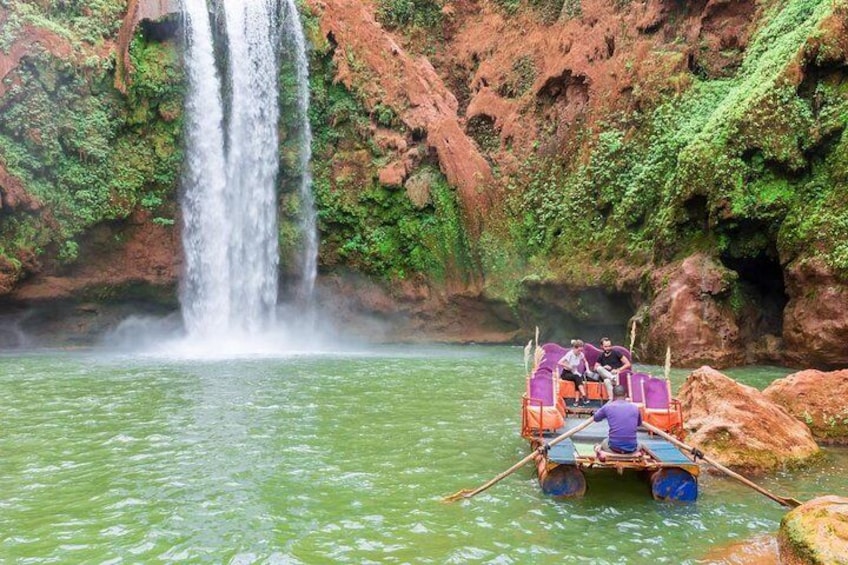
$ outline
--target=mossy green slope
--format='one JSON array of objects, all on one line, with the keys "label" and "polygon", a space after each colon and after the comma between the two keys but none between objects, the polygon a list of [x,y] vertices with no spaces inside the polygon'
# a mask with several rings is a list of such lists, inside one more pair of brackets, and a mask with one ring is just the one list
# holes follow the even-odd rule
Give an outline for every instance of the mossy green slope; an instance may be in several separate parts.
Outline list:
[{"label": "mossy green slope", "polygon": [[25,188],[41,205],[39,212],[3,209],[0,227],[0,258],[13,268],[12,277],[23,276],[30,258],[46,255],[68,264],[77,260],[78,238],[97,223],[124,219],[139,206],[150,208],[158,223],[173,224],[173,201],[182,159],[181,144],[183,81],[182,65],[174,45],[146,41],[140,36],[132,43],[133,83],[125,97],[114,88],[114,55],[107,44],[117,32],[125,3],[102,0],[85,4],[57,2],[44,5],[12,3],[2,39],[7,48],[18,38],[34,29],[46,30],[65,41],[72,54],[70,58],[36,47],[21,59],[0,102],[0,160],[9,173],[22,181]]}]

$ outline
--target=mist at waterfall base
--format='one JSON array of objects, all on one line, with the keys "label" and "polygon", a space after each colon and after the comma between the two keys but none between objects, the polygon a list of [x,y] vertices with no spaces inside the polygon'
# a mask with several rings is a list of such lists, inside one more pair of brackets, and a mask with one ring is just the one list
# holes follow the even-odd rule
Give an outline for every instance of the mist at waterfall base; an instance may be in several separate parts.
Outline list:
[{"label": "mist at waterfall base", "polygon": [[[309,170],[312,138],[308,117],[309,99],[306,45],[295,0],[219,0],[210,6],[206,0],[182,0],[188,90],[185,104],[186,157],[182,182],[182,240],[185,259],[180,294],[182,328],[168,328],[174,321],[127,320],[109,339],[119,341],[128,335],[136,344],[140,337],[168,334],[176,337],[149,344],[157,349],[190,355],[268,354],[317,348],[319,327],[313,302],[317,257],[316,217]],[[297,79],[296,103],[288,122],[297,123],[298,170],[286,172],[300,178],[300,221],[298,227],[302,244],[298,254],[298,287],[292,294],[298,299],[289,306],[278,305],[279,233],[277,213],[280,170],[280,148],[278,127],[281,118],[279,73],[283,56],[293,68]]]},{"label": "mist at waterfall base", "polygon": [[[114,351],[154,357],[196,359],[213,359],[251,357],[285,357],[296,355],[364,351],[373,345],[362,333],[353,334],[336,327],[329,316],[323,315],[316,310],[305,312],[298,306],[282,304],[277,306],[275,316],[278,321],[261,332],[250,333],[234,330],[226,334],[202,335],[187,332],[179,312],[165,317],[131,316],[123,321],[100,341],[99,347]],[[371,336],[383,334],[382,328],[374,328],[379,323],[375,322],[369,326]]]}]

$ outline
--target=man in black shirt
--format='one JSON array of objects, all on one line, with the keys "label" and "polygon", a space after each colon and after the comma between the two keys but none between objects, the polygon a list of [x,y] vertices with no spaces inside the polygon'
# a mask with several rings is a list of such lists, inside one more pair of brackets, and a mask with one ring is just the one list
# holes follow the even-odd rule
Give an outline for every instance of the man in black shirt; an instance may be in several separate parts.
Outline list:
[{"label": "man in black shirt", "polygon": [[612,398],[612,389],[614,385],[620,384],[618,375],[630,369],[632,364],[627,357],[614,349],[611,340],[607,337],[603,337],[601,341],[602,352],[598,357],[594,370],[603,381],[608,394],[608,398]]}]

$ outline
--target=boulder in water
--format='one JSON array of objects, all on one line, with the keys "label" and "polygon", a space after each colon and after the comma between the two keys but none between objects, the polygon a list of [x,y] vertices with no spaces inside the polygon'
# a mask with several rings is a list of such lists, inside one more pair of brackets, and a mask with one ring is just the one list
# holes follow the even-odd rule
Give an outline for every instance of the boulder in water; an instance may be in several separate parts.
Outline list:
[{"label": "boulder in water", "polygon": [[848,445],[848,405],[845,400],[848,396],[848,369],[829,372],[814,370],[804,370],[775,381],[764,390],[763,394],[772,401],[781,406],[794,417],[806,423],[817,441],[831,444]]},{"label": "boulder in water", "polygon": [[848,564],[848,498],[836,496],[825,496],[811,500],[792,510],[782,519],[778,535],[781,562],[787,565],[816,564]]},{"label": "boulder in water", "polygon": [[703,366],[690,374],[680,391],[679,397],[682,405],[686,429],[688,433],[687,443],[696,446],[723,464],[751,472],[759,472],[777,469],[787,465],[799,464],[820,452],[808,427],[771,401],[755,388],[741,384],[708,366]]}]

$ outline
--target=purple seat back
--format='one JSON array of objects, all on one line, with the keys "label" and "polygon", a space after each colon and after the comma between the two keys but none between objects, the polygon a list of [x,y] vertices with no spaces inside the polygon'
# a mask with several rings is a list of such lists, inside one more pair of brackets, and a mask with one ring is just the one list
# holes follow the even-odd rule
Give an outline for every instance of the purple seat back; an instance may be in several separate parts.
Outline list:
[{"label": "purple seat back", "polygon": [[544,354],[528,383],[528,391],[529,397],[541,401],[544,406],[556,406],[555,400],[558,392],[556,388],[553,376],[557,371],[557,363],[568,350],[555,343],[547,343],[541,346]]},{"label": "purple seat back", "polygon": [[537,370],[545,368],[546,369],[553,373],[557,373],[557,362],[567,353],[567,349],[555,343],[546,343],[541,346],[544,352],[544,354]]},{"label": "purple seat back", "polygon": [[530,398],[541,401],[544,406],[551,406],[555,405],[555,398],[552,374],[549,370],[541,369],[535,372],[532,378],[529,379],[528,388],[528,393]]},{"label": "purple seat back", "polygon": [[631,401],[637,403],[644,403],[642,382],[652,378],[651,376],[645,373],[631,373],[628,378],[630,386],[629,387],[629,393]]},{"label": "purple seat back", "polygon": [[646,409],[668,409],[670,405],[671,400],[669,382],[663,378],[653,377],[650,376],[641,383],[644,391],[644,403]]}]

